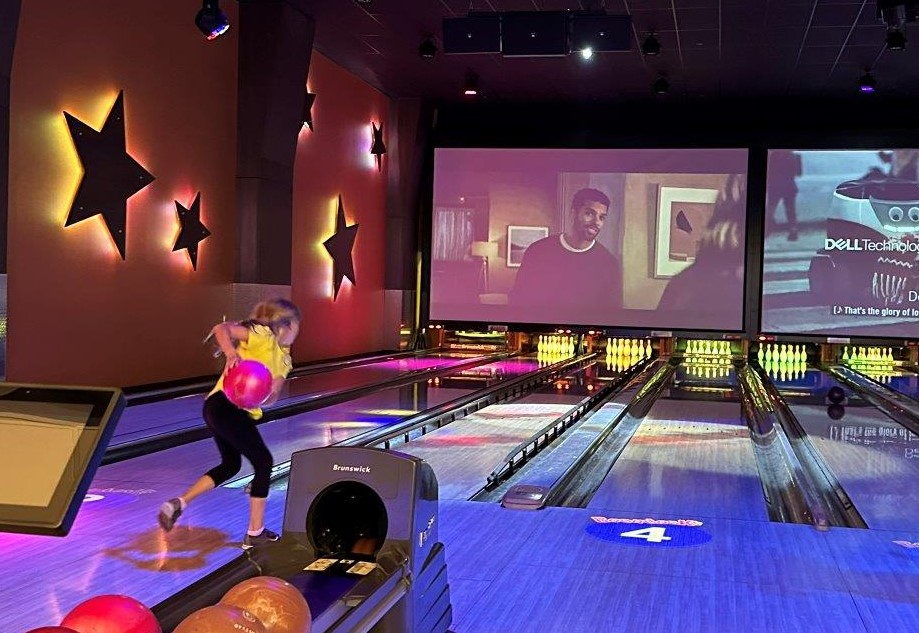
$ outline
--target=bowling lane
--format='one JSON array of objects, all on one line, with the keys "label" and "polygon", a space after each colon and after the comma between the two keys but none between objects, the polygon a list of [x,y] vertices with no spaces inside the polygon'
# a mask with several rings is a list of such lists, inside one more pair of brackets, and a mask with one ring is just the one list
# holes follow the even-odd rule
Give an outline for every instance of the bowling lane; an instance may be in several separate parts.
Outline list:
[{"label": "bowling lane", "polygon": [[689,367],[681,365],[659,398],[652,406],[630,441],[586,507],[599,510],[638,513],[652,517],[664,515],[685,518],[712,517],[769,521],[748,429],[743,418],[736,388],[736,377],[732,367]]},{"label": "bowling lane", "polygon": [[884,369],[872,369],[865,367],[856,367],[851,368],[893,390],[909,398],[919,401],[919,375],[913,372],[895,367]]},{"label": "bowling lane", "polygon": [[[392,380],[412,372],[445,368],[468,360],[474,357],[467,354],[438,354],[420,354],[414,357],[383,358],[379,361],[358,365],[338,368],[302,375],[293,375],[287,381],[285,392],[273,408],[300,402],[305,402],[336,393],[344,389],[367,386],[387,380]],[[202,426],[201,409],[210,387],[205,392],[176,398],[127,407],[119,422],[109,445],[116,446],[152,438],[160,435]]]},{"label": "bowling lane", "polygon": [[[540,369],[537,360],[531,357],[515,357],[476,367],[461,370],[438,379],[422,379],[408,385],[381,390],[344,402],[261,424],[259,429],[277,464],[289,460],[292,453],[298,450],[331,444],[375,428],[396,424],[418,413],[499,382]],[[219,461],[219,456],[212,440],[207,439],[108,465],[99,470],[106,479],[116,481],[145,481],[149,478],[159,482],[188,482],[201,474],[201,464]],[[250,464],[244,460],[238,479],[252,474]]]},{"label": "bowling lane", "polygon": [[[809,398],[785,398],[791,410],[870,528],[896,530],[915,530],[919,508],[919,438],[853,393],[848,386],[840,384],[826,373],[816,369],[808,369],[806,381],[815,386]],[[837,406],[826,401],[826,392],[834,386],[840,386],[848,398]],[[775,385],[785,397],[786,388],[779,382]]]},{"label": "bowling lane", "polygon": [[[176,529],[165,535],[156,524],[156,514],[161,502],[181,493],[191,482],[220,459],[212,441],[205,440],[100,467],[88,492],[100,498],[84,504],[69,536],[61,538],[0,534],[0,570],[6,587],[16,586],[20,591],[0,591],[0,610],[16,614],[13,622],[5,622],[5,630],[18,631],[60,621],[61,616],[88,594],[127,593],[152,606],[240,555],[240,539],[245,530],[248,498],[242,490],[222,487],[194,501],[184,513]],[[436,386],[423,379],[412,385],[384,390],[353,401],[266,423],[260,427],[277,463],[287,459],[294,450],[324,445],[377,426],[392,424],[415,413],[499,382],[536,370],[540,365],[535,357],[517,357],[447,375]],[[280,527],[285,495],[271,493],[265,523],[276,529]],[[244,459],[244,473],[252,471]]]},{"label": "bowling lane", "polygon": [[485,485],[488,476],[514,448],[534,435],[538,431],[574,409],[605,381],[617,379],[618,373],[605,368],[605,363],[598,361],[518,399],[491,405],[407,444],[398,445],[394,449],[423,459],[431,465],[438,479],[440,499],[469,499]]}]

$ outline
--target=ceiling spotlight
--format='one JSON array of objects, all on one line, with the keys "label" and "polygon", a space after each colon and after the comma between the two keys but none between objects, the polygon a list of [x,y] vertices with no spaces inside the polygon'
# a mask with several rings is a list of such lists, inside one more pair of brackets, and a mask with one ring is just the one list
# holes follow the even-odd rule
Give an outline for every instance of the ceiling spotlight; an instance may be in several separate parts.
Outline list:
[{"label": "ceiling spotlight", "polygon": [[464,95],[469,96],[473,96],[477,95],[478,91],[478,77],[475,73],[470,71],[466,75],[464,86]]},{"label": "ceiling spotlight", "polygon": [[906,48],[907,40],[901,30],[896,28],[888,29],[886,40],[886,49],[893,51],[901,51]]},{"label": "ceiling spotlight", "polygon": [[669,83],[665,77],[661,76],[652,84],[652,90],[654,94],[658,95],[662,95],[666,94],[669,90]]},{"label": "ceiling spotlight", "polygon": [[420,58],[428,59],[432,59],[436,56],[438,49],[434,40],[430,37],[427,37],[419,46],[418,50]]},{"label": "ceiling spotlight", "polygon": [[653,32],[651,32],[642,44],[640,49],[645,56],[655,56],[660,54],[661,46]]},{"label": "ceiling spotlight", "polygon": [[208,40],[212,40],[223,34],[228,30],[230,25],[227,16],[219,7],[218,0],[204,0],[202,8],[199,11],[195,19],[195,23],[199,30],[205,35]]},{"label": "ceiling spotlight", "polygon": [[582,57],[584,60],[588,60],[592,58],[593,54],[593,50],[589,47],[584,47],[586,48],[581,49],[580,53]]},{"label": "ceiling spotlight", "polygon": [[865,74],[858,80],[859,91],[864,94],[871,94],[875,92],[877,83],[875,79],[869,70],[866,70]]}]

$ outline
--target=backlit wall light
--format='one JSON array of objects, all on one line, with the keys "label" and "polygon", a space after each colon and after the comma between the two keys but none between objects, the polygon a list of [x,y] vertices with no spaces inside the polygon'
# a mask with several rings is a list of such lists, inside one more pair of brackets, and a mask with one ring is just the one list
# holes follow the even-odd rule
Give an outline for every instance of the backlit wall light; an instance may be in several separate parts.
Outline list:
[{"label": "backlit wall light", "polygon": [[65,223],[66,227],[100,214],[122,259],[126,257],[127,200],[154,180],[153,176],[126,151],[124,104],[124,95],[120,91],[99,132],[68,113],[63,112],[83,170],[82,176]]},{"label": "backlit wall light", "polygon": [[200,205],[201,195],[198,191],[190,208],[186,208],[179,201],[175,201],[177,215],[180,226],[180,230],[172,250],[175,252],[183,249],[187,251],[193,269],[197,271],[198,253],[198,244],[212,234],[200,220]]},{"label": "backlit wall light", "polygon": [[308,88],[305,89],[304,102],[302,113],[302,123],[308,127],[312,132],[313,128],[313,124],[312,107],[316,98],[316,94],[309,92]]},{"label": "backlit wall light", "polygon": [[352,253],[359,225],[357,224],[348,225],[346,219],[341,195],[339,195],[336,216],[335,233],[322,243],[333,261],[333,301],[337,298],[341,285],[345,278],[349,279],[352,285],[356,285],[356,280]]},{"label": "backlit wall light", "polygon": [[369,152],[375,157],[377,167],[380,172],[382,169],[382,156],[387,152],[383,137],[383,124],[381,123],[378,129],[374,122],[371,123],[372,133],[372,144]]}]

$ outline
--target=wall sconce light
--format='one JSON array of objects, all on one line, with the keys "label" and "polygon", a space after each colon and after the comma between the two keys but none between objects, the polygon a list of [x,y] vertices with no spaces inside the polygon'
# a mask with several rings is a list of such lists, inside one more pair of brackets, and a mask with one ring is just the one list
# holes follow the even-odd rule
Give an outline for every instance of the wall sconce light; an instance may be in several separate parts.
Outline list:
[{"label": "wall sconce light", "polygon": [[372,143],[370,151],[375,157],[378,171],[382,171],[382,155],[386,153],[386,147],[383,138],[383,123],[380,124],[379,129],[372,121]]}]

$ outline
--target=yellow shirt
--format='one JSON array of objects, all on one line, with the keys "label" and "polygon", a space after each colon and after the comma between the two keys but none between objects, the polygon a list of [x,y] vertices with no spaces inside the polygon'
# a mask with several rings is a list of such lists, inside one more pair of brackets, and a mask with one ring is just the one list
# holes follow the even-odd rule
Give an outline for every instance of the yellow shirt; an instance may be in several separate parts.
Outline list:
[{"label": "yellow shirt", "polygon": [[[286,378],[292,367],[292,363],[289,348],[282,348],[278,343],[273,331],[266,325],[257,324],[249,327],[249,334],[247,340],[238,342],[237,353],[241,360],[254,360],[260,362],[268,368],[273,378]],[[261,408],[247,409],[251,417],[256,420],[260,419],[263,414]],[[224,373],[220,377],[209,395],[223,390]]]}]

